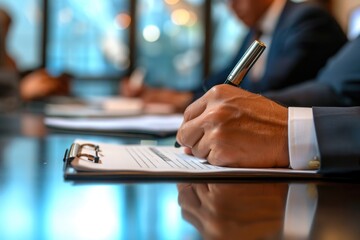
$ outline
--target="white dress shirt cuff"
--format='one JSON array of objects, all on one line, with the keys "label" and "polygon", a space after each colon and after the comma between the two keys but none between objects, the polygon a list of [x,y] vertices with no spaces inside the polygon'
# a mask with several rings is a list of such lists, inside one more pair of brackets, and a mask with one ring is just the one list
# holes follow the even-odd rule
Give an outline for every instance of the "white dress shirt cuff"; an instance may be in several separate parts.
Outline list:
[{"label": "white dress shirt cuff", "polygon": [[319,160],[319,151],[316,136],[315,127],[314,125],[312,108],[301,108],[289,107],[288,110],[288,133],[289,151],[290,167],[298,170],[313,169],[310,163],[314,160]]}]

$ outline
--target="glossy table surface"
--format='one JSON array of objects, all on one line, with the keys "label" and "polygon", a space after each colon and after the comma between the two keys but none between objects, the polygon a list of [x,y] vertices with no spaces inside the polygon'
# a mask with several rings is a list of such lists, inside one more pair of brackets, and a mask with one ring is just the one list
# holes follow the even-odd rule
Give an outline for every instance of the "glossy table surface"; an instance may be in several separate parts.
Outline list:
[{"label": "glossy table surface", "polygon": [[0,114],[0,239],[175,239],[360,239],[360,185],[355,182],[308,181],[276,180],[257,180],[252,179],[235,182],[151,182],[93,182],[79,183],[64,180],[62,159],[65,149],[77,138],[126,144],[153,144],[166,145],[174,143],[174,137],[162,139],[144,140],[135,137],[131,138],[111,136],[67,134],[49,131],[43,124],[42,115],[22,112],[16,113]]}]

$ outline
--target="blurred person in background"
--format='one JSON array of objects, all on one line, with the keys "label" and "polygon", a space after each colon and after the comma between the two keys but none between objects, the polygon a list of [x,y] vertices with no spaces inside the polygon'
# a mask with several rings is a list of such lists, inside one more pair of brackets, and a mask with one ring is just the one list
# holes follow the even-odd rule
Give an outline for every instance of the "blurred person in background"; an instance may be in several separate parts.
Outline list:
[{"label": "blurred person in background", "polygon": [[11,57],[7,51],[6,46],[7,37],[10,29],[11,28],[12,20],[11,16],[5,10],[0,8],[0,69],[4,70],[4,69],[8,70],[12,70],[16,71],[17,69],[16,63],[14,59]]},{"label": "blurred person in background", "polygon": [[70,74],[64,73],[55,76],[51,74],[45,69],[42,68],[37,70],[33,71],[26,75],[21,79],[20,86],[20,95],[23,101],[28,101],[41,100],[45,100],[50,97],[55,96],[65,96],[70,94],[70,84],[72,77]]},{"label": "blurred person in background", "polygon": [[314,78],[330,57],[336,53],[347,41],[346,35],[333,17],[323,8],[313,3],[297,3],[287,0],[230,0],[229,5],[238,18],[248,27],[249,31],[233,61],[224,69],[205,80],[203,86],[191,92],[178,91],[167,89],[152,88],[144,85],[134,88],[128,79],[121,81],[121,95],[129,97],[141,97],[146,102],[158,102],[171,104],[181,113],[187,105],[204,94],[206,90],[215,85],[223,83],[230,72],[240,58],[255,39],[259,39],[267,45],[267,49],[245,78],[240,87],[251,92],[261,94],[273,90],[277,90]]},{"label": "blurred person in background", "polygon": [[[232,167],[289,167],[295,169],[320,169],[325,173],[335,172],[340,173],[351,172],[358,177],[360,152],[360,36],[345,45],[329,62],[314,80],[291,87],[287,90],[283,90],[284,94],[273,95],[272,99],[289,101],[289,108],[285,107],[265,97],[225,84],[221,84],[214,87],[187,108],[184,114],[184,121],[177,133],[177,140],[179,144],[186,146],[185,151],[198,157],[207,159],[210,164]],[[309,107],[293,107],[292,102],[296,102]],[[315,102],[328,107],[313,106]]]},{"label": "blurred person in background", "polygon": [[[45,69],[41,68],[23,72],[18,69],[15,59],[8,53],[6,45],[8,40],[8,35],[11,30],[13,20],[12,19],[10,14],[4,9],[0,9],[0,96],[13,98],[20,96],[20,100],[26,101],[41,100],[51,96],[64,95],[68,95],[70,90],[70,80],[71,76],[67,74],[62,74],[58,76],[53,76]],[[15,105],[15,103],[6,103],[6,105]]]},{"label": "blurred person in background", "polygon": [[19,104],[18,93],[18,73],[16,63],[14,59],[10,55],[7,50],[6,46],[8,34],[10,30],[12,22],[12,19],[8,12],[0,8],[0,111],[6,111],[14,109]]}]

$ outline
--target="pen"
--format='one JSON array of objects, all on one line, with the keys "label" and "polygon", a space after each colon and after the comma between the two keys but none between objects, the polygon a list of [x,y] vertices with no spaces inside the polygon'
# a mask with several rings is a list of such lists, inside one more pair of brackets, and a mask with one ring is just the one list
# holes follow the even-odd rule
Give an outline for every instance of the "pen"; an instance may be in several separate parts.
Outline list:
[{"label": "pen", "polygon": [[146,72],[144,68],[138,67],[131,73],[131,74],[129,78],[129,82],[132,89],[138,90],[141,89],[144,83],[144,80]]},{"label": "pen", "polygon": [[228,76],[224,83],[225,84],[229,84],[238,87],[248,72],[262,54],[266,47],[266,46],[263,42],[256,40],[250,45],[250,46],[245,53],[238,62]]},{"label": "pen", "polygon": [[[256,40],[255,40],[246,51],[232,70],[225,81],[224,84],[228,84],[233,86],[238,87],[248,72],[262,54],[266,47],[266,46],[263,42]],[[182,146],[176,141],[174,146],[178,148],[178,147]]]}]

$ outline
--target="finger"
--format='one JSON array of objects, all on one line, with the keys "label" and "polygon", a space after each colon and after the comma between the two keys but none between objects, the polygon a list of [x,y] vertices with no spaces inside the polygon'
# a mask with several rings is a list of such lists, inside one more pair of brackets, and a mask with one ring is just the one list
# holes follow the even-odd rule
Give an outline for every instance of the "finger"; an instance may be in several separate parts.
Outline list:
[{"label": "finger", "polygon": [[184,219],[190,223],[201,233],[204,231],[204,227],[201,221],[201,220],[196,217],[190,212],[186,210],[182,209],[181,214]]},{"label": "finger", "polygon": [[[197,141],[195,145],[192,146],[191,151],[193,155],[200,158],[204,158],[208,160],[209,155],[214,147],[218,149],[217,145],[218,137],[217,131],[215,126],[218,124],[216,123],[223,120],[216,115],[210,116],[208,113],[205,118],[206,122],[204,120],[204,122],[202,127],[204,132],[203,136]],[[211,163],[213,162],[208,161]],[[215,119],[217,118],[218,120]]]},{"label": "finger", "polygon": [[204,158],[206,159],[209,154],[211,150],[211,148],[207,137],[205,132],[204,135],[192,146],[191,151],[192,155],[193,155],[199,158]]},{"label": "finger", "polygon": [[214,148],[210,149],[210,150],[206,158],[210,164],[218,166],[223,166],[230,167],[231,165],[227,160],[227,159],[223,153],[223,151],[217,147],[218,148]]},{"label": "finger", "polygon": [[201,126],[201,118],[197,118],[182,124],[177,133],[176,139],[179,144],[183,146],[191,148],[202,138],[204,134],[204,130]]},{"label": "finger", "polygon": [[193,184],[192,187],[193,188],[195,193],[197,194],[198,198],[202,204],[206,201],[208,201],[209,196],[210,192],[209,185],[204,183],[202,184]]},{"label": "finger", "polygon": [[191,186],[191,184],[189,183],[178,183],[177,186],[177,188],[180,195],[180,192],[187,188]]},{"label": "finger", "polygon": [[187,155],[193,155],[191,148],[187,147],[186,148],[185,146],[184,151]]},{"label": "finger", "polygon": [[196,211],[201,205],[200,199],[198,197],[191,184],[191,185],[186,186],[179,191],[178,196],[178,202],[182,209],[186,209],[187,211],[192,212]]},{"label": "finger", "polygon": [[196,118],[202,114],[205,110],[207,106],[207,97],[205,96],[203,96],[188,106],[184,112],[184,122],[186,122]]}]

